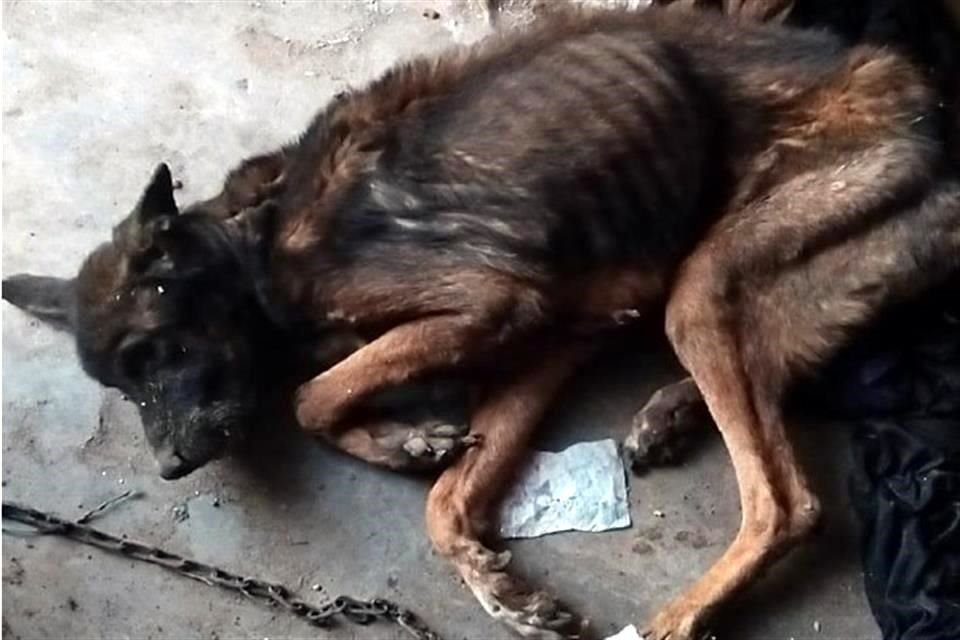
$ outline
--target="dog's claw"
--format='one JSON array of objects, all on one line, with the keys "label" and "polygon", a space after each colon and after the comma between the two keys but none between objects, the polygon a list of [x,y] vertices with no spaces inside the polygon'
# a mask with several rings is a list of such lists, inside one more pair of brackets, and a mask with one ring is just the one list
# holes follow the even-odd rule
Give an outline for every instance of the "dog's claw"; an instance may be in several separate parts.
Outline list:
[{"label": "dog's claw", "polygon": [[460,440],[461,445],[466,448],[472,447],[481,444],[483,440],[482,434],[469,434],[462,437]]},{"label": "dog's claw", "polygon": [[503,571],[510,562],[512,558],[512,553],[509,551],[504,551],[494,555],[491,563],[490,564],[490,569],[497,571]]}]

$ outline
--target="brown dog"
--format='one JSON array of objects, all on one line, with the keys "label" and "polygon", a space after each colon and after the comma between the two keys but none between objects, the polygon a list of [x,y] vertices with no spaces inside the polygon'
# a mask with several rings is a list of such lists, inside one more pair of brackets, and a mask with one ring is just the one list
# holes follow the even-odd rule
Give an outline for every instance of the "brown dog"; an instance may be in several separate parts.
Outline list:
[{"label": "brown dog", "polygon": [[255,375],[277,346],[322,342],[329,331],[357,333],[368,343],[299,388],[295,408],[303,428],[366,460],[391,466],[423,453],[406,438],[390,439],[398,424],[361,410],[374,394],[439,371],[486,378],[468,437],[440,428],[400,427],[418,441],[483,439],[440,476],[427,501],[428,532],[438,552],[450,559],[489,613],[526,637],[562,637],[580,626],[547,595],[530,590],[504,571],[509,557],[482,545],[487,515],[555,392],[604,335],[598,328],[665,306],[667,335],[722,433],[735,466],[743,510],[741,530],[727,551],[700,581],[656,615],[648,630],[656,640],[694,638],[711,613],[813,527],[819,509],[789,444],[782,418],[782,397],[799,374],[814,369],[889,306],[925,292],[960,270],[960,185],[945,155],[938,88],[904,57],[871,47],[848,48],[829,35],[745,24],[680,12],[562,12],[476,47],[398,66],[364,89],[333,100],[295,144],[241,166],[233,177],[254,175],[253,189],[227,187],[220,198],[178,213],[166,167],[157,170],[139,205],[69,283],[21,276],[4,282],[4,297],[37,313],[69,322],[86,370],[101,382],[122,388],[141,405],[145,428],[169,478],[184,474],[218,454],[244,427],[259,395]]}]

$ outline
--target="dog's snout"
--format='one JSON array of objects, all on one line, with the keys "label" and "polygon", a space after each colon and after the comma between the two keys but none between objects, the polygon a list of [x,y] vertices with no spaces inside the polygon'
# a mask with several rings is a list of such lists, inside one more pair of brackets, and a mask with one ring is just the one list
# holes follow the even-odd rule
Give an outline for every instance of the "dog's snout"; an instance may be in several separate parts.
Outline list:
[{"label": "dog's snout", "polygon": [[194,466],[171,448],[156,451],[156,458],[159,469],[160,476],[165,480],[174,480],[183,477],[193,470]]}]

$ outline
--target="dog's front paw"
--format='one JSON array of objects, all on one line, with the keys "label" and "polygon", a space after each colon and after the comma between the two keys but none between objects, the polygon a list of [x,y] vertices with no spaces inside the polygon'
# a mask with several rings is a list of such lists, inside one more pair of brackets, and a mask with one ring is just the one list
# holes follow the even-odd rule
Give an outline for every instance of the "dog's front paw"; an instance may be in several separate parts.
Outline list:
[{"label": "dog's front paw", "polygon": [[504,572],[492,572],[484,575],[478,584],[470,584],[471,588],[486,611],[493,617],[510,628],[522,637],[543,640],[573,640],[581,637],[587,624],[572,613],[563,609],[554,598],[545,592],[531,589],[517,579]]},{"label": "dog's front paw", "polygon": [[508,574],[504,570],[510,559],[509,551],[497,554],[481,547],[481,554],[474,554],[466,565],[460,567],[462,576],[485,610],[494,618],[508,627],[523,638],[542,640],[574,640],[583,637],[587,627],[587,621],[566,610],[551,596],[545,592],[531,588],[522,581]]}]

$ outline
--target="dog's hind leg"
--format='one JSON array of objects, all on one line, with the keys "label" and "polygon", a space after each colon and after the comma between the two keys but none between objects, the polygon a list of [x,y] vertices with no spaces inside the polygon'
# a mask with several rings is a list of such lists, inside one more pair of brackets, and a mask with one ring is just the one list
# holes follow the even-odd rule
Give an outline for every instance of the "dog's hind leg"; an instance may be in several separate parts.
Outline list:
[{"label": "dog's hind leg", "polygon": [[575,617],[562,610],[548,594],[530,588],[504,571],[509,559],[509,552],[495,553],[481,542],[493,507],[526,457],[528,441],[559,388],[593,349],[576,346],[548,354],[538,366],[524,370],[504,384],[488,390],[471,419],[471,432],[483,438],[481,444],[466,451],[458,461],[441,475],[429,494],[426,515],[428,532],[435,549],[452,563],[488,613],[524,637],[551,639],[575,637],[582,627]]},{"label": "dog's hind leg", "polygon": [[782,418],[782,399],[788,386],[804,368],[822,362],[888,305],[923,293],[960,267],[960,186],[934,187],[926,174],[931,166],[923,144],[906,141],[845,158],[845,162],[808,172],[784,183],[756,204],[720,222],[683,266],[667,307],[667,333],[683,364],[693,376],[726,443],[736,474],[742,509],[741,530],[721,558],[692,587],[655,615],[647,635],[654,640],[693,640],[709,615],[814,528],[820,509],[790,445]]}]

